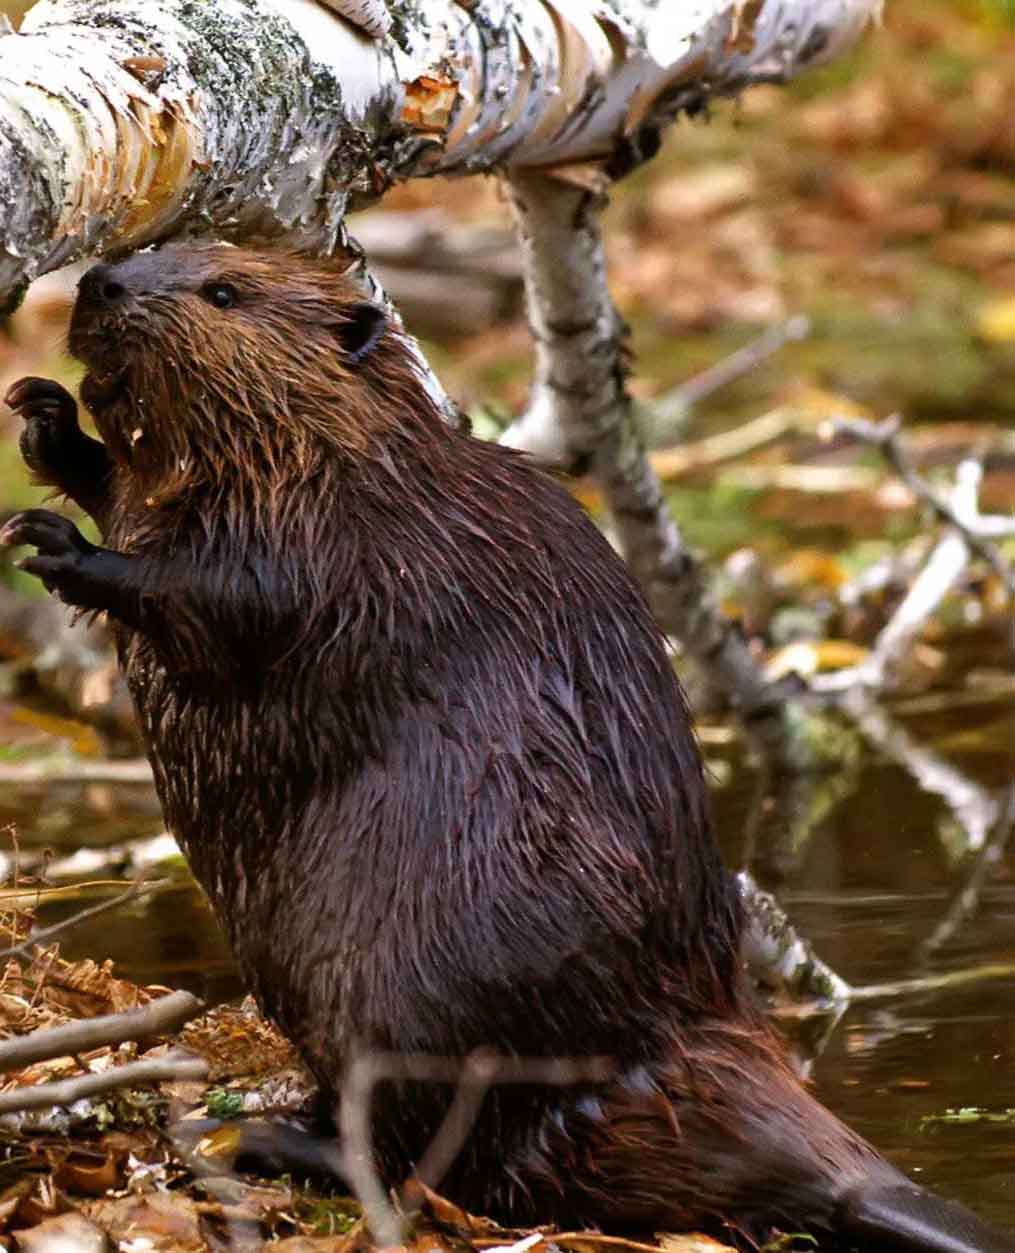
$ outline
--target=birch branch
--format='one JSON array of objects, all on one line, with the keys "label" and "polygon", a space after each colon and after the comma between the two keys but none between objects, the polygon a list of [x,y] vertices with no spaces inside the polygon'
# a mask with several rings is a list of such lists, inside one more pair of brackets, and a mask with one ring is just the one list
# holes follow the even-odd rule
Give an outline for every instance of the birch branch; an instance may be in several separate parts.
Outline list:
[{"label": "birch branch", "polygon": [[979,490],[982,479],[982,464],[969,458],[958,465],[955,480],[947,499],[937,495],[913,469],[897,438],[897,424],[890,418],[887,423],[875,424],[851,421],[846,429],[888,449],[891,462],[910,489],[919,494],[948,525],[891,618],[880,631],[868,656],[856,666],[811,677],[811,688],[819,693],[848,697],[859,689],[882,689],[891,683],[901,658],[966,569],[974,551],[989,561],[1011,595],[1015,576],[1003,556],[987,537],[1015,536],[1015,519],[979,513]]},{"label": "birch branch", "polygon": [[895,414],[881,422],[871,422],[861,419],[836,419],[831,424],[831,432],[844,434],[878,447],[901,480],[917,498],[924,501],[939,518],[957,531],[969,546],[987,563],[1002,582],[1009,596],[1015,596],[1015,575],[991,539],[1015,536],[1015,520],[998,516],[983,516],[979,514],[977,498],[982,469],[974,460],[967,460],[960,465],[952,501],[942,498],[913,466],[900,439],[901,418]]},{"label": "birch branch", "polygon": [[0,35],[0,292],[13,292],[33,277],[86,253],[139,245],[188,228],[242,238],[279,236],[326,253],[342,246],[345,211],[376,199],[393,181],[437,172],[465,174],[511,167],[596,162],[606,176],[616,176],[656,151],[659,130],[679,112],[758,81],[780,81],[840,51],[880,11],[880,0],[703,0],[693,5],[658,4],[655,0],[486,0],[464,5],[442,0],[390,0],[391,33],[382,36],[379,4],[368,3],[376,39],[314,0],[220,0],[208,5],[176,0],[42,0],[27,14],[20,32]]},{"label": "birch branch", "polygon": [[883,709],[876,704],[862,685],[857,684],[843,695],[841,707],[853,720],[864,737],[887,758],[901,765],[925,792],[941,797],[963,833],[966,852],[975,852],[983,847],[1002,812],[1002,804],[992,791],[972,779],[934,751],[918,742]]},{"label": "birch branch", "polygon": [[607,291],[600,221],[601,197],[542,172],[518,172],[510,179],[510,193],[521,240],[530,322],[536,344],[535,384],[529,414],[505,434],[504,441],[594,473],[613,515],[625,557],[646,591],[658,622],[684,646],[728,697],[748,727],[776,762],[797,767],[797,746],[785,723],[783,690],[763,677],[736,626],[719,612],[708,585],[707,571],[688,547],[665,502],[660,482],[633,421],[631,400],[625,388],[624,328]]},{"label": "birch branch", "polygon": [[825,1005],[847,1004],[851,998],[852,988],[818,957],[811,945],[800,937],[775,897],[761,888],[747,871],[741,871],[736,877],[748,920],[743,943],[743,957],[751,975],[758,983],[789,996],[794,1002],[808,996]]}]

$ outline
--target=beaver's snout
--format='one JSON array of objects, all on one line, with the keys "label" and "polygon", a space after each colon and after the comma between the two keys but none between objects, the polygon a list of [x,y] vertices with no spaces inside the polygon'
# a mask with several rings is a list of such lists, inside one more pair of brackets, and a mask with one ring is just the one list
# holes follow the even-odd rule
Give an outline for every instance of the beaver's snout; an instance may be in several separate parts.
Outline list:
[{"label": "beaver's snout", "polygon": [[112,309],[124,303],[129,295],[128,287],[121,281],[121,275],[117,268],[106,264],[98,264],[89,269],[80,280],[78,285],[79,301],[94,308],[105,309]]}]

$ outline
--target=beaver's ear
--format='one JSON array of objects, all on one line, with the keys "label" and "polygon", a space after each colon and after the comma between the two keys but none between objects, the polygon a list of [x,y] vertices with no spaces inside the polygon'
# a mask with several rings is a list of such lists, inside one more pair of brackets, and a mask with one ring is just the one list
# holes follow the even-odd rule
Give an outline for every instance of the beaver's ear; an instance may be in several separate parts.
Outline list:
[{"label": "beaver's ear", "polygon": [[337,336],[350,364],[357,364],[365,360],[376,347],[384,334],[387,324],[387,317],[383,310],[371,303],[363,302],[352,305],[344,311],[345,315],[336,328]]}]

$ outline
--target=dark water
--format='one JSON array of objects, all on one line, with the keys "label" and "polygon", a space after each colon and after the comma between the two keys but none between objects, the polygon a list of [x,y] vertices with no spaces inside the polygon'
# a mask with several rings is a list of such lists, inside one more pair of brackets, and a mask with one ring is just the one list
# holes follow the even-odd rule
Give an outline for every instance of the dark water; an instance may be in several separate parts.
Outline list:
[{"label": "dark water", "polygon": [[[833,968],[854,985],[865,986],[1015,961],[1015,839],[994,849],[973,912],[947,936],[933,938],[975,865],[975,854],[964,854],[947,802],[917,785],[906,768],[889,758],[904,744],[927,750],[959,775],[977,796],[1003,797],[1015,777],[1015,698],[1010,690],[902,708],[887,749],[864,748],[855,766],[830,777],[831,791],[815,801],[816,824],[789,823],[776,807],[756,819],[757,781],[737,742],[705,748],[716,777],[716,817],[731,864],[750,854],[758,878],[777,891],[793,919]],[[996,1222],[1015,1229],[1015,1119],[993,1123],[976,1114],[948,1121],[946,1112],[974,1107],[989,1115],[1015,1111],[1015,975],[939,989],[907,992],[853,1005],[838,1022],[812,1069],[819,1096],[920,1182],[963,1200]],[[63,943],[66,956],[112,957],[125,976],[209,993],[238,987],[212,917],[191,883],[183,878],[175,888],[78,927]],[[92,846],[104,846],[161,830],[152,795],[144,788],[84,788],[60,784],[0,798],[0,825],[15,820],[24,846],[50,845],[65,854],[82,833]]]}]

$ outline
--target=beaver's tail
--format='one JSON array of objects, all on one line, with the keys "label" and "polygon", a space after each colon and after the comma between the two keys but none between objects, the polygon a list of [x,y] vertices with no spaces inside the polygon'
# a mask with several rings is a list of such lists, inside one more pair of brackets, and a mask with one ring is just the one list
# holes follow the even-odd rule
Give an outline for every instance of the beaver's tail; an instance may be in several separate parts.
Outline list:
[{"label": "beaver's tail", "polygon": [[779,1233],[812,1235],[823,1249],[857,1249],[867,1253],[1015,1253],[1015,1239],[989,1228],[966,1209],[917,1187],[811,1096],[791,1069],[783,1043],[766,1024],[748,1012],[742,1017],[682,1028],[666,1063],[631,1069],[598,1094],[565,1099],[500,1175],[503,1185],[485,1198],[489,1209],[513,1220],[554,1221],[568,1228],[594,1226],[617,1233],[701,1230],[755,1249]]},{"label": "beaver's tail", "polygon": [[859,1248],[892,1250],[901,1253],[1011,1253],[1015,1248],[1015,1239],[989,1227],[964,1207],[911,1184],[889,1185],[860,1185],[842,1200],[839,1213],[840,1228]]}]

